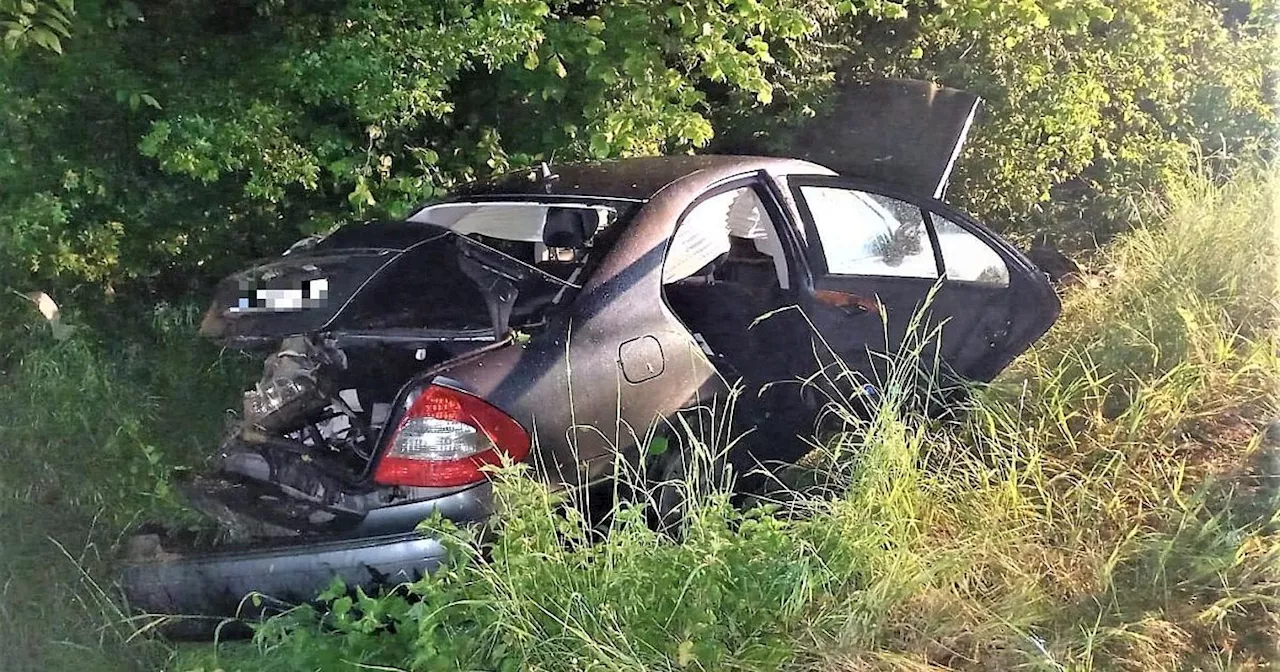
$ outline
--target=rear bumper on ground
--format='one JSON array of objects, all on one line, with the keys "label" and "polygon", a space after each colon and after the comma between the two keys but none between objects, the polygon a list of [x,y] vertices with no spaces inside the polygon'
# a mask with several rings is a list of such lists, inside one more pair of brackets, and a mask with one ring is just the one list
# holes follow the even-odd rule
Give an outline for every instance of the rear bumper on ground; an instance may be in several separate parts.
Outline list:
[{"label": "rear bumper on ground", "polygon": [[[121,578],[125,596],[131,608],[144,613],[254,618],[273,605],[294,605],[311,601],[337,577],[351,588],[358,586],[370,591],[377,587],[411,581],[436,568],[446,559],[446,548],[436,539],[413,532],[394,535],[318,542],[241,552],[210,554],[126,565]],[[260,593],[266,600],[247,600],[248,594]]]},{"label": "rear bumper on ground", "polygon": [[[439,496],[371,510],[358,525],[337,536],[275,541],[260,546],[203,553],[171,553],[158,547],[141,561],[127,561],[119,577],[124,596],[131,610],[145,614],[204,617],[205,621],[232,618],[252,619],[279,608],[311,602],[336,578],[352,589],[359,586],[370,592],[377,588],[412,581],[432,571],[447,559],[447,550],[438,539],[414,530],[420,522],[436,514],[461,525],[481,524],[492,512],[492,490],[488,482]],[[246,599],[254,593],[262,599]]]}]

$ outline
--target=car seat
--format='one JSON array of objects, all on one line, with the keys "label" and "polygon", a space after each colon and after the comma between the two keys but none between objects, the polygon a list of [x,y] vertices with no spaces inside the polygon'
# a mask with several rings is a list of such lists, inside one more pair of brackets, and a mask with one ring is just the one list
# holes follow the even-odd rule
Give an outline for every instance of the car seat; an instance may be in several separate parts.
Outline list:
[{"label": "car seat", "polygon": [[583,248],[595,232],[599,221],[592,221],[593,211],[581,208],[564,208],[550,207],[547,211],[542,234],[543,243],[550,248]]},{"label": "car seat", "polygon": [[766,300],[773,298],[781,288],[778,279],[773,258],[759,250],[752,239],[730,236],[730,250],[714,275],[718,279],[739,284]]}]

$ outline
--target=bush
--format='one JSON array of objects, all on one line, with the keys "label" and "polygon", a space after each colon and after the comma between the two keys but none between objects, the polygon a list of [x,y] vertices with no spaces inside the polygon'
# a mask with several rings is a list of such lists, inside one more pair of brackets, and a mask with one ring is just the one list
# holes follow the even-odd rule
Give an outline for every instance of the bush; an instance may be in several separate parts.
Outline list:
[{"label": "bush", "polygon": [[109,524],[122,524],[146,512],[181,513],[172,485],[174,470],[201,464],[220,439],[224,410],[232,407],[249,369],[234,357],[219,358],[217,348],[193,335],[198,313],[188,308],[160,305],[151,310],[148,321],[117,318],[113,328],[88,329],[74,313],[61,315],[56,331],[22,299],[10,297],[7,326],[13,336],[0,353],[0,453],[0,496],[52,504],[92,517],[102,515]]},{"label": "bush", "polygon": [[[1177,183],[1188,163],[1203,155],[1221,158],[1211,166],[1217,175],[1229,174],[1234,158],[1255,150],[1274,151],[1277,135],[1273,28],[1278,17],[1274,1],[1230,6],[1199,0],[1095,0],[1074,3],[964,0],[945,3],[907,2],[902,17],[888,22],[827,15],[819,20],[820,37],[783,54],[775,78],[791,113],[782,126],[801,125],[807,114],[823,114],[833,78],[840,82],[882,76],[923,78],[978,93],[984,101],[951,185],[951,199],[1005,232],[1027,240],[1037,236],[1055,238],[1076,249],[1090,249],[1134,223],[1136,202]],[[735,104],[718,108],[716,128],[734,144],[759,145],[758,131],[773,129],[773,150],[787,151],[789,133],[778,128],[777,110]]]},{"label": "bush", "polygon": [[[772,133],[783,152],[782,129],[821,109],[832,80],[911,75],[974,90],[988,101],[954,185],[956,198],[979,216],[1027,237],[1049,225],[1078,242],[1127,227],[1133,195],[1169,185],[1198,143],[1210,155],[1256,145],[1269,151],[1277,140],[1270,61],[1275,0],[1222,5],[1204,0],[1092,0],[1075,3],[1041,1],[746,0],[730,3],[597,3],[506,0],[425,4],[393,0],[307,6],[273,0],[214,4],[176,1],[81,6],[56,54],[45,48],[0,53],[0,278],[24,290],[139,286],[171,298],[309,234],[361,216],[398,215],[465,180],[534,163],[698,150],[718,135],[727,143]],[[37,23],[56,2],[22,3]]]}]

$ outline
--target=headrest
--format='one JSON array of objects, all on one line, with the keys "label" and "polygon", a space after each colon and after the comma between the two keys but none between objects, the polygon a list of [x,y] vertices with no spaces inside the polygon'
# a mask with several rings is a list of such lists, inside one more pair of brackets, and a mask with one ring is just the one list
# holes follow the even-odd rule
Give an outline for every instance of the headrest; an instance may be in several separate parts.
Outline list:
[{"label": "headrest", "polygon": [[594,235],[599,224],[599,215],[593,210],[582,208],[572,208],[550,207],[547,212],[542,234],[543,244],[553,248],[580,248],[585,246],[587,241]]}]

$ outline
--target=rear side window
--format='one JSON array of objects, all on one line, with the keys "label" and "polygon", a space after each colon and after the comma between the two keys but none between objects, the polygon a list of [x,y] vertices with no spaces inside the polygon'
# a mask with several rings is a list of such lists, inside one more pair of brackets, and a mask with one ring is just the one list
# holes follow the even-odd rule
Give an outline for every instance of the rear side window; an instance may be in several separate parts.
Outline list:
[{"label": "rear side window", "polygon": [[1007,287],[1009,283],[1009,271],[1003,258],[985,242],[957,224],[930,212],[944,264],[945,274],[948,280],[968,282],[996,287]]},{"label": "rear side window", "polygon": [[938,278],[937,267],[922,211],[918,206],[885,196],[854,190],[821,186],[801,186],[800,191],[812,215],[817,234],[820,240],[828,273],[839,275],[860,275],[923,278]]}]

